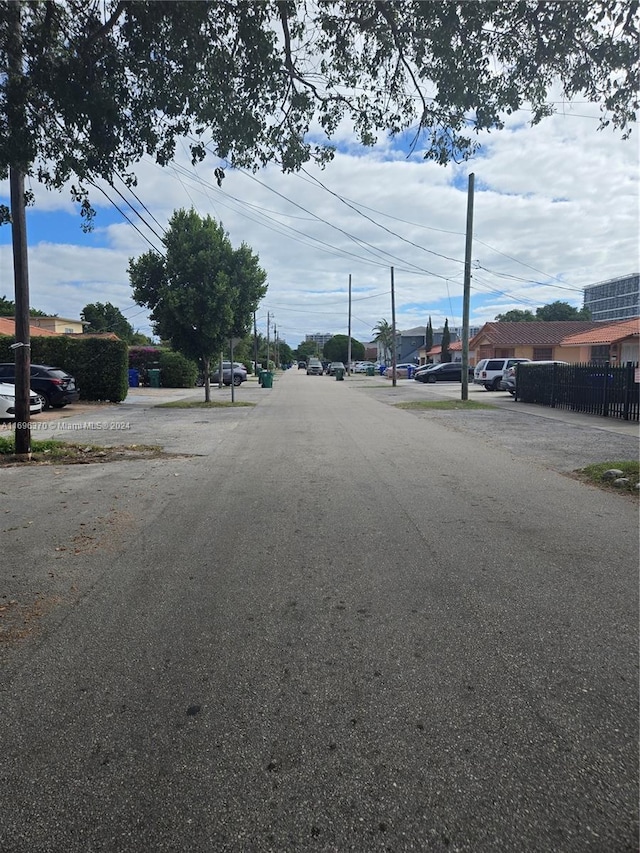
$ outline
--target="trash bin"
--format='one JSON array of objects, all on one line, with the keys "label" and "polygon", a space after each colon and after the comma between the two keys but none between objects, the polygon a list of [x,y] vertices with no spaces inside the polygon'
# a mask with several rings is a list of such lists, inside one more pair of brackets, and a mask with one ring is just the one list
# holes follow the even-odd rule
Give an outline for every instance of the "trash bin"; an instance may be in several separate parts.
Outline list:
[{"label": "trash bin", "polygon": [[382,364],[379,367],[379,374],[384,377],[386,369],[386,365]]},{"label": "trash bin", "polygon": [[268,389],[272,388],[273,378],[273,371],[263,371],[262,376],[262,387]]},{"label": "trash bin", "polygon": [[138,369],[128,369],[128,383],[129,387],[139,387],[140,382],[139,373]]},{"label": "trash bin", "polygon": [[263,383],[264,376],[267,371],[266,370],[261,368],[258,372],[258,381],[259,385],[262,385]]},{"label": "trash bin", "polygon": [[407,367],[407,378],[412,380],[415,369],[415,368],[411,365]]},{"label": "trash bin", "polygon": [[375,368],[373,365],[369,365],[366,369],[366,375],[369,376],[374,376],[375,374]]},{"label": "trash bin", "polygon": [[344,379],[344,369],[342,368],[336,368],[335,371],[335,376],[337,381],[343,381]]},{"label": "trash bin", "polygon": [[149,379],[149,383],[151,388],[160,388],[160,369],[149,369],[148,372]]}]

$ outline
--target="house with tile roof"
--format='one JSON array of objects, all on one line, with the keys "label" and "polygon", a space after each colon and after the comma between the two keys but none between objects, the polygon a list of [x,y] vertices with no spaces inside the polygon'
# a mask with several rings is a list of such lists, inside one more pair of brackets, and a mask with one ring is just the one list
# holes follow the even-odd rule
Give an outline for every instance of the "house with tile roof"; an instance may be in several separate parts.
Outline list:
[{"label": "house with tile roof", "polygon": [[[560,344],[560,353],[565,349],[572,352],[578,347],[579,353],[578,362],[610,363],[623,365],[629,362],[636,364],[640,361],[640,318],[634,318],[611,323],[599,322],[596,328],[567,336]],[[560,360],[570,360],[561,356]]]},{"label": "house with tile roof", "polygon": [[[0,335],[13,336],[15,335],[15,321],[14,317],[0,317]],[[55,336],[59,334],[54,331],[36,326],[30,325],[30,337],[45,336]]]},{"label": "house with tile roof", "polygon": [[487,322],[469,342],[469,349],[474,352],[476,365],[482,358],[527,358],[535,361],[546,360],[563,360],[572,363],[580,363],[583,351],[580,344],[562,346],[563,342],[571,336],[589,332],[603,325],[595,321],[534,321],[532,322]]}]

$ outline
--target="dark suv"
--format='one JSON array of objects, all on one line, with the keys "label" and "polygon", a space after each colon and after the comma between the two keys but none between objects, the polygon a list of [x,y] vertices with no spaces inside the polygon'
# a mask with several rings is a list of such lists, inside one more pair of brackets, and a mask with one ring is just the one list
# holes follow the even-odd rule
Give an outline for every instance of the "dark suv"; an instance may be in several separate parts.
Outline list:
[{"label": "dark suv", "polygon": [[[30,387],[38,396],[42,402],[43,409],[54,408],[62,408],[70,403],[76,402],[79,398],[79,390],[75,378],[65,371],[59,368],[45,365],[31,364],[30,371]],[[15,384],[15,363],[1,363],[0,368],[0,382]]]}]

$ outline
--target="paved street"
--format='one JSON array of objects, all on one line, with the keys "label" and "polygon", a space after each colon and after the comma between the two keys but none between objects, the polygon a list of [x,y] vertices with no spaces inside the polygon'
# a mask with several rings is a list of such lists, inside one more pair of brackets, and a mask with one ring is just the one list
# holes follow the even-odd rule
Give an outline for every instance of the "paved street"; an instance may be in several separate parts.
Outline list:
[{"label": "paved street", "polygon": [[[2,469],[0,475],[2,549],[0,644],[0,850],[4,853],[77,853],[137,851],[416,851],[628,853],[637,850],[638,594],[638,514],[635,500],[582,485],[568,474],[587,461],[637,456],[637,428],[553,413],[531,413],[503,395],[494,411],[423,413],[397,409],[395,401],[457,395],[460,390],[406,383],[393,390],[385,379],[352,377],[343,382],[291,370],[267,390],[248,383],[236,391],[236,399],[257,402],[255,408],[160,410],[153,403],[177,396],[201,398],[202,390],[134,389],[125,403],[50,420],[47,432],[75,440],[162,444],[175,458],[105,464]],[[472,399],[499,399],[473,388]],[[227,389],[214,392],[214,399],[230,399]],[[123,426],[96,430],[91,422]]]}]

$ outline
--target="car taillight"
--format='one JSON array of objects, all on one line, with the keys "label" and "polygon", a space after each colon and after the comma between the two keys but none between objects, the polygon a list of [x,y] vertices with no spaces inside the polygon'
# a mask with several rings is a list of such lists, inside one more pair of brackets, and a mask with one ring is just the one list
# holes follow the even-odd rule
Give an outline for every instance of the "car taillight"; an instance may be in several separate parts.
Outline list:
[{"label": "car taillight", "polygon": [[50,382],[57,385],[62,385],[64,381],[58,378],[52,378],[51,377]]}]

